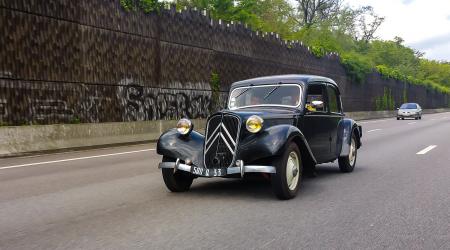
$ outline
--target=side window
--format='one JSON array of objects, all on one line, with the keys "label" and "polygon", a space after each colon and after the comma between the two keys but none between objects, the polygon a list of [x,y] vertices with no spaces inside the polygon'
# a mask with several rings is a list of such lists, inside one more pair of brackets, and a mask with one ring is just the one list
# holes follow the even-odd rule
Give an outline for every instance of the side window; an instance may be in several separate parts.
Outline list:
[{"label": "side window", "polygon": [[330,112],[337,113],[341,113],[340,106],[340,101],[338,97],[337,92],[335,88],[329,85],[327,87],[327,92],[328,96],[329,106]]},{"label": "side window", "polygon": [[[322,84],[312,84],[308,86],[308,88],[306,97],[306,101],[305,108],[310,112],[327,112],[327,108],[326,99],[324,93],[324,85]],[[318,105],[321,101],[322,105]]]}]

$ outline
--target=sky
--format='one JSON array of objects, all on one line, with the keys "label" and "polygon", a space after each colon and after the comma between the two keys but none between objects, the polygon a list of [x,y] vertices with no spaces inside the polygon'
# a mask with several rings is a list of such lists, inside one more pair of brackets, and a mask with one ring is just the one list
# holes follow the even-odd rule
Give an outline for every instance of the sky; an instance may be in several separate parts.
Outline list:
[{"label": "sky", "polygon": [[372,6],[377,14],[385,17],[385,20],[378,30],[376,34],[380,39],[387,40],[391,40],[396,36],[403,38],[405,45],[425,53],[424,57],[428,59],[450,61],[450,0],[343,0],[352,7],[356,7],[368,5]]}]

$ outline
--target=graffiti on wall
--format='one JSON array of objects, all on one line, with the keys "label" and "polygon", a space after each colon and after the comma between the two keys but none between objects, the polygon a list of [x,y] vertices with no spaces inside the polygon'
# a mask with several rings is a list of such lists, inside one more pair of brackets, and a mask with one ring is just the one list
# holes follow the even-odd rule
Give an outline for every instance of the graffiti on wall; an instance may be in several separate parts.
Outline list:
[{"label": "graffiti on wall", "polygon": [[79,114],[79,117],[82,117],[84,122],[89,122],[93,123],[97,122],[101,122],[101,117],[105,115],[102,111],[109,107],[113,106],[113,100],[110,96],[104,95],[96,88],[94,90],[90,90],[87,85],[82,85],[83,90],[82,93],[79,95],[81,98],[77,106],[77,114]]},{"label": "graffiti on wall", "polygon": [[126,121],[138,121],[142,120],[175,119],[182,117],[197,118],[205,118],[211,113],[211,91],[207,89],[169,88],[163,88],[145,87],[136,83],[131,79],[124,79],[118,88],[117,97],[120,101],[120,104],[123,109],[123,119]]},{"label": "graffiti on wall", "polygon": [[57,100],[49,99],[41,100],[37,99],[39,100],[35,100],[31,106],[32,111],[31,114],[33,115],[32,120],[40,122],[41,121],[45,121],[51,119],[55,119],[61,121],[68,121],[72,119],[74,115],[74,110],[68,106],[67,102],[63,100]]}]

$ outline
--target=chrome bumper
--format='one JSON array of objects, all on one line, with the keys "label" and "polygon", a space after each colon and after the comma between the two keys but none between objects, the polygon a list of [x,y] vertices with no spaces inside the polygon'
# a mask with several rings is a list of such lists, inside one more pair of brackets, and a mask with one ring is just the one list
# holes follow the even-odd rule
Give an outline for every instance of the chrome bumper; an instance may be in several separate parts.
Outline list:
[{"label": "chrome bumper", "polygon": [[[227,175],[237,174],[241,174],[241,177],[243,177],[244,173],[268,173],[272,174],[276,173],[276,170],[274,166],[251,165],[237,164],[237,166],[233,167],[228,167],[227,170]],[[176,162],[161,162],[158,167],[159,169],[166,168],[174,169],[174,172],[179,170],[184,171],[191,173],[191,165],[180,163],[179,159],[178,158]],[[241,163],[243,162],[241,161],[237,161]]]}]

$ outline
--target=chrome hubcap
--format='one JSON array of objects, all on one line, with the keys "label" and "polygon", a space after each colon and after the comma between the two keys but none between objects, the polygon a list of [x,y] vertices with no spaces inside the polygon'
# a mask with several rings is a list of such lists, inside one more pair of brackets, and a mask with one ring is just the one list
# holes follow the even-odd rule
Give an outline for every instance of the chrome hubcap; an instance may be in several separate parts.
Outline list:
[{"label": "chrome hubcap", "polygon": [[350,149],[349,160],[350,165],[353,166],[356,160],[356,143],[354,138],[352,138],[351,141]]},{"label": "chrome hubcap", "polygon": [[299,159],[297,154],[293,150],[289,155],[286,166],[286,173],[287,183],[290,190],[295,190],[296,186],[297,187],[300,174],[299,171]]}]

